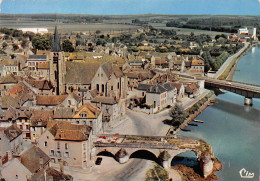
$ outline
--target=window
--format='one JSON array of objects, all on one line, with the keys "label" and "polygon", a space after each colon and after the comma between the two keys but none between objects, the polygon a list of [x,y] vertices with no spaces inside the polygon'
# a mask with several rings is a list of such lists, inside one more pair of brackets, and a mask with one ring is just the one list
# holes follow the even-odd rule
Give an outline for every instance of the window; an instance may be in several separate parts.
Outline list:
[{"label": "window", "polygon": [[83,150],[86,150],[86,144],[83,144]]},{"label": "window", "polygon": [[111,90],[113,90],[113,86],[111,86]]},{"label": "window", "polygon": [[54,156],[55,153],[54,150],[50,150],[50,156]]},{"label": "window", "polygon": [[26,129],[28,130],[29,129],[29,125],[26,125]]},{"label": "window", "polygon": [[57,142],[57,149],[60,149],[60,144],[61,143]]},{"label": "window", "polygon": [[71,105],[71,100],[68,100],[68,105]]},{"label": "window", "polygon": [[48,139],[49,139],[48,135],[47,138]]},{"label": "window", "polygon": [[65,152],[64,155],[64,157],[69,157],[70,156],[69,152]]},{"label": "window", "polygon": [[99,84],[96,84],[96,88],[98,92],[99,90]]},{"label": "window", "polygon": [[57,151],[57,156],[60,157],[61,157],[61,151]]},{"label": "window", "polygon": [[80,117],[85,118],[89,117],[88,116],[86,111],[82,111],[84,112],[80,113]]},{"label": "window", "polygon": [[44,142],[44,147],[47,147],[47,141]]},{"label": "window", "polygon": [[22,130],[23,129],[23,125],[20,125],[20,129]]},{"label": "window", "polygon": [[103,83],[102,86],[102,92],[104,92],[105,88]]},{"label": "window", "polygon": [[68,143],[65,143],[65,148],[67,151],[68,147]]},{"label": "window", "polygon": [[118,81],[118,85],[117,86],[119,90],[120,85]]},{"label": "window", "polygon": [[55,158],[51,158],[51,162],[54,163],[55,163]]}]

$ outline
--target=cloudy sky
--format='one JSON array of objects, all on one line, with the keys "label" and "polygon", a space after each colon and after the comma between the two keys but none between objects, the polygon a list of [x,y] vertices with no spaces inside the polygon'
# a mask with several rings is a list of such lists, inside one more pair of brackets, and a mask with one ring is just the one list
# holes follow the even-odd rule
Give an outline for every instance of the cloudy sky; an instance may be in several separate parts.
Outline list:
[{"label": "cloudy sky", "polygon": [[157,14],[219,14],[252,15],[260,15],[260,0],[0,0],[1,13],[23,13],[27,14],[38,13],[61,13],[70,14],[68,13],[77,14],[146,14],[150,13]]}]

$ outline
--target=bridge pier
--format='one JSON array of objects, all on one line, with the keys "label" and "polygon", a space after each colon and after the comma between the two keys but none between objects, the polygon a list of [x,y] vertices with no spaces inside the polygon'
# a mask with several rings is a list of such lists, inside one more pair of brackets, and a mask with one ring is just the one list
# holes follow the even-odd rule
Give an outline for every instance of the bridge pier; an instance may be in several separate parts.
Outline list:
[{"label": "bridge pier", "polygon": [[169,169],[171,166],[171,162],[172,158],[170,154],[166,151],[162,151],[164,152],[161,152],[158,158],[161,163],[161,164],[165,169]]},{"label": "bridge pier", "polygon": [[250,107],[253,103],[252,100],[253,99],[249,97],[245,97],[244,102],[245,105],[250,105]]},{"label": "bridge pier", "polygon": [[115,157],[117,161],[121,164],[125,163],[129,160],[129,156],[126,151],[126,150],[121,148],[116,154]]},{"label": "bridge pier", "polygon": [[208,154],[207,156],[203,156],[201,160],[200,159],[200,164],[201,170],[205,179],[207,177],[211,174],[212,174],[214,168],[214,164],[210,156]]}]

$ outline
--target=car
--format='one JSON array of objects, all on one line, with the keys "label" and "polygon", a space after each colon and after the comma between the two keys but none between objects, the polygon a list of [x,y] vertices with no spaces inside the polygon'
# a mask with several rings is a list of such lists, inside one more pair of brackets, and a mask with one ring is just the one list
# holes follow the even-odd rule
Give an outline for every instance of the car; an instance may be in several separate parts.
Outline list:
[{"label": "car", "polygon": [[95,164],[98,165],[100,165],[102,161],[102,157],[98,157],[96,160]]}]

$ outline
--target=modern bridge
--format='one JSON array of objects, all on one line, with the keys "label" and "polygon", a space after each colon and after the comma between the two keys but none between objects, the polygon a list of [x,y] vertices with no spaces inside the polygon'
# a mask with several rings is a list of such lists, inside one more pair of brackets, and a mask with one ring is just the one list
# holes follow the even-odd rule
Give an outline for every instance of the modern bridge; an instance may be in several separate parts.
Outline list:
[{"label": "modern bridge", "polygon": [[225,90],[241,95],[245,97],[245,104],[248,105],[252,105],[252,98],[260,98],[260,86],[258,85],[234,81],[221,80],[213,78],[209,78],[204,76],[193,76],[185,74],[179,73],[175,73],[181,77],[186,78],[201,80],[205,80],[205,87],[212,88],[219,88]]}]

